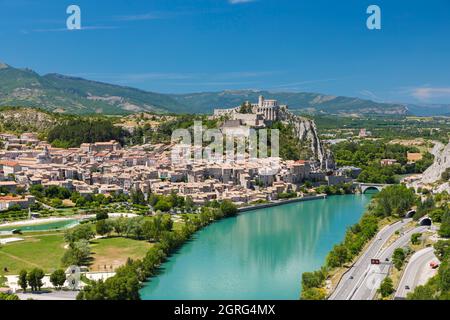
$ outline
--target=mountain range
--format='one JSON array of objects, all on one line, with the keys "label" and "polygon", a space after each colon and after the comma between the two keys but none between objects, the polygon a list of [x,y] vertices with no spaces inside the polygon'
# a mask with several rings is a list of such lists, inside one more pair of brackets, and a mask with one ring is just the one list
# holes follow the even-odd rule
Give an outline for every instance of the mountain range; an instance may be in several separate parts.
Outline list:
[{"label": "mountain range", "polygon": [[50,111],[63,113],[82,114],[102,113],[107,114],[123,114],[144,111],[166,113],[212,113],[214,108],[226,108],[238,106],[244,101],[257,102],[259,94],[271,99],[277,99],[280,103],[289,105],[289,109],[301,112],[329,114],[352,115],[370,114],[385,115],[404,115],[410,113],[414,109],[416,113],[420,107],[416,105],[407,106],[402,104],[382,103],[356,98],[326,95],[318,93],[273,92],[252,90],[242,90],[181,94],[164,94],[146,91],[128,87],[87,80],[82,78],[53,74],[40,75],[32,70],[15,68],[0,62],[0,106],[14,106],[37,107]]}]

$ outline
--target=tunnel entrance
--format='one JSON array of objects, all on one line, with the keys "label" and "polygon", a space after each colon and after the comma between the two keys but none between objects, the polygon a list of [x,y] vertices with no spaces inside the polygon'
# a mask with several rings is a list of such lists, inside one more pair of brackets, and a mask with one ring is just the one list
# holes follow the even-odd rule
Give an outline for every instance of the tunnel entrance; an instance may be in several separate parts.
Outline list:
[{"label": "tunnel entrance", "polygon": [[412,218],[416,212],[416,210],[411,210],[406,213],[405,218]]},{"label": "tunnel entrance", "polygon": [[432,224],[432,220],[429,218],[425,218],[421,220],[420,223],[421,226],[431,226]]}]

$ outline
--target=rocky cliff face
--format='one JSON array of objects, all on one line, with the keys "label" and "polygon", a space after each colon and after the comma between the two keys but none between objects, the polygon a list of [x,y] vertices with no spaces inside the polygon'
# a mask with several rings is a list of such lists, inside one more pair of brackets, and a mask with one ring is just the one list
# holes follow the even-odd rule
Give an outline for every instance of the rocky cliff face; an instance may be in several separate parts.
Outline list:
[{"label": "rocky cliff face", "polygon": [[326,150],[320,140],[318,135],[318,131],[316,125],[314,121],[300,116],[295,115],[290,112],[286,110],[282,110],[280,116],[281,121],[292,126],[294,131],[295,136],[302,141],[306,141],[310,142],[311,150],[313,154],[315,159],[320,163],[320,168],[328,170],[334,168],[334,161],[333,156],[330,150]]},{"label": "rocky cliff face", "polygon": [[433,148],[431,152],[435,157],[435,161],[423,174],[421,181],[424,184],[431,184],[437,182],[441,179],[442,173],[450,167],[450,143],[446,146],[439,142],[435,142],[435,146]]}]

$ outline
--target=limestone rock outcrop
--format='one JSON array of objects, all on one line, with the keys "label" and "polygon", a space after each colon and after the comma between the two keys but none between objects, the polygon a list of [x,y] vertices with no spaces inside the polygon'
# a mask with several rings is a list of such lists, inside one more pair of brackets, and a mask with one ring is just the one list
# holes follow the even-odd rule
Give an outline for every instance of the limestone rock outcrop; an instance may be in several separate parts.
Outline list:
[{"label": "limestone rock outcrop", "polygon": [[450,143],[446,146],[439,142],[435,142],[435,144],[431,152],[435,157],[435,161],[423,174],[421,181],[424,184],[430,184],[435,183],[441,180],[442,175],[450,166]]},{"label": "limestone rock outcrop", "polygon": [[314,120],[299,116],[295,115],[287,110],[283,110],[280,114],[280,120],[292,126],[294,131],[295,136],[302,141],[309,141],[311,149],[315,159],[320,163],[320,168],[326,170],[333,169],[335,165],[333,156],[330,150],[325,150],[325,149],[319,138],[318,131]]}]

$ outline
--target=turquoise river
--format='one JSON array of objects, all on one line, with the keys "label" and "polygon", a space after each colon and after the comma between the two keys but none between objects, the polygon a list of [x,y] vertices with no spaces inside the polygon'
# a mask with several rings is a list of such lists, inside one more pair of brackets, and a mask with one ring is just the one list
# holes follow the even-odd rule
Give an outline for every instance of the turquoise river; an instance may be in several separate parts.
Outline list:
[{"label": "turquoise river", "polygon": [[327,199],[299,202],[247,212],[234,217],[216,222],[195,234],[192,240],[183,246],[163,264],[159,275],[145,284],[141,291],[141,299],[179,299],[183,300],[200,299],[299,299],[301,287],[301,274],[306,271],[312,271],[321,267],[327,254],[333,246],[343,240],[347,228],[358,221],[370,200],[371,195],[346,195],[344,196],[332,196]]}]

